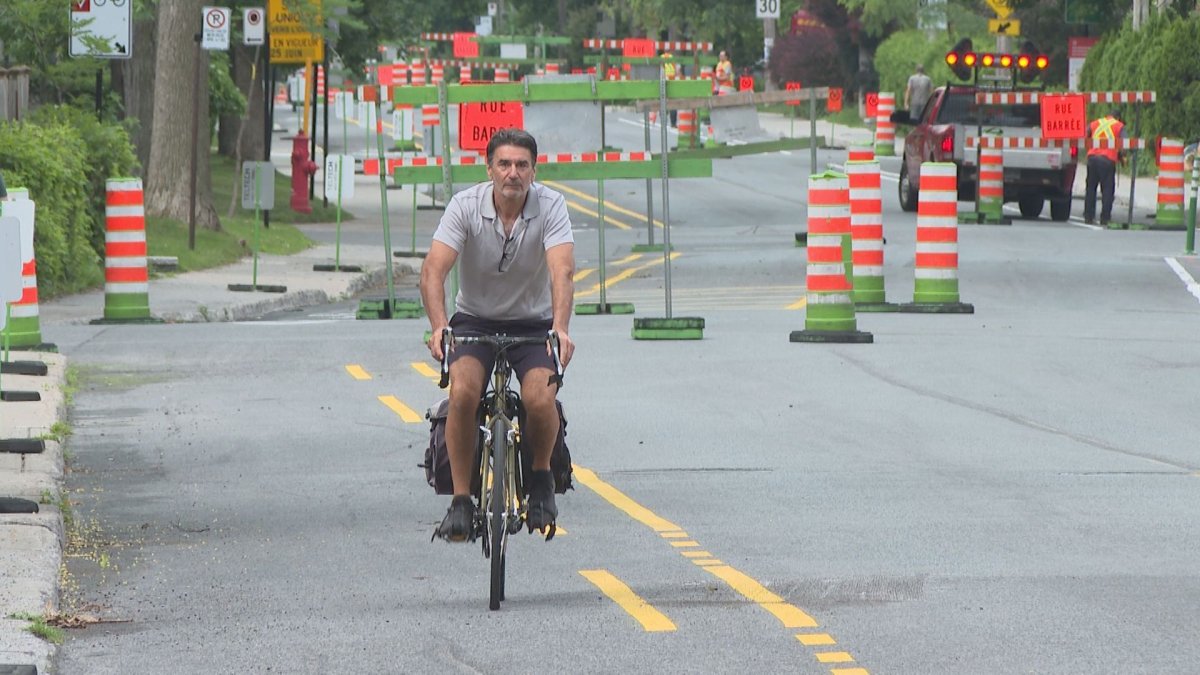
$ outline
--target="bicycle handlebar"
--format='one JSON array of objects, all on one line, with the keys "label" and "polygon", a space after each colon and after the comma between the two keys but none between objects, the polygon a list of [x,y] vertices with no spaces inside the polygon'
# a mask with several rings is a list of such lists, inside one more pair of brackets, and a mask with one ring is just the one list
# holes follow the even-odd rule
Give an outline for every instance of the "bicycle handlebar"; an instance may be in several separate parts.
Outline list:
[{"label": "bicycle handlebar", "polygon": [[548,385],[557,384],[560,389],[563,385],[563,370],[560,358],[560,347],[558,335],[554,330],[549,330],[545,337],[527,337],[502,335],[504,334],[455,337],[451,328],[447,327],[442,330],[442,354],[439,387],[445,389],[449,384],[449,371],[448,358],[450,349],[456,344],[482,344],[491,346],[496,354],[517,346],[548,344],[554,364],[554,373],[549,377]]}]

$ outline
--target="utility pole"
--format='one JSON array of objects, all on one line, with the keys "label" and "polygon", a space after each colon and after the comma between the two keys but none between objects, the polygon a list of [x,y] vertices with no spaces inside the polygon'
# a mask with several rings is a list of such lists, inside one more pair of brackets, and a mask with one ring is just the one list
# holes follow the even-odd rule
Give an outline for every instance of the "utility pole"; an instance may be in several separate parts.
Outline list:
[{"label": "utility pole", "polygon": [[774,46],[776,35],[776,19],[772,18],[763,18],[764,48],[763,56],[764,70],[764,83],[765,91],[773,91],[776,89],[769,75],[769,70],[770,54]]}]

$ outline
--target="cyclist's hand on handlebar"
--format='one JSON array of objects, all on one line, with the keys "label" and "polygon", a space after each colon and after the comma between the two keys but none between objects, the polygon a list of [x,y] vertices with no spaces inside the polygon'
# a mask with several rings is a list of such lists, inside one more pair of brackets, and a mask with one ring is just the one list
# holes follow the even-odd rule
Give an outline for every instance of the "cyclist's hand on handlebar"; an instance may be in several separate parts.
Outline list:
[{"label": "cyclist's hand on handlebar", "polygon": [[436,360],[440,362],[444,360],[444,350],[443,340],[445,327],[440,327],[431,331],[431,336],[427,344],[432,357]]},{"label": "cyclist's hand on handlebar", "polygon": [[[558,337],[559,347],[559,355],[561,366],[565,370],[571,360],[574,350],[574,344],[566,331],[559,329],[554,330]],[[551,348],[548,344],[548,353]]]}]

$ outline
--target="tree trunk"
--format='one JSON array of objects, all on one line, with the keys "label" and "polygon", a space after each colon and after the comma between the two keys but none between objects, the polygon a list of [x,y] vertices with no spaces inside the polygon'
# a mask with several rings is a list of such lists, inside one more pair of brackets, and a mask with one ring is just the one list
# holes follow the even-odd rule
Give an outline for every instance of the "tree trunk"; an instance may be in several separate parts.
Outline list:
[{"label": "tree trunk", "polygon": [[[155,62],[154,113],[145,197],[147,214],[167,217],[185,222],[190,221],[190,195],[193,105],[199,105],[196,174],[196,222],[203,227],[219,231],[220,225],[212,200],[209,167],[210,127],[208,112],[207,54],[200,50],[194,38],[200,28],[201,8],[205,0],[176,0],[159,4],[158,43],[174,47],[158,49]],[[199,102],[193,103],[193,85],[197,56],[200,60]]]},{"label": "tree trunk", "polygon": [[132,58],[127,60],[115,60],[113,64],[115,88],[119,76],[124,104],[124,116],[138,121],[131,135],[143,177],[149,163],[154,112],[154,88],[156,49],[156,19],[150,18],[135,20],[133,28],[133,47]]},{"label": "tree trunk", "polygon": [[[221,117],[218,135],[218,153],[227,156],[234,156],[238,154],[234,149],[240,135],[240,155],[249,158],[259,158],[263,156],[263,112],[262,99],[263,57],[261,49],[238,44],[232,46],[231,60],[233,80],[237,88],[243,95],[247,95],[247,111],[244,117],[226,115]],[[253,67],[254,85],[250,86]]]}]

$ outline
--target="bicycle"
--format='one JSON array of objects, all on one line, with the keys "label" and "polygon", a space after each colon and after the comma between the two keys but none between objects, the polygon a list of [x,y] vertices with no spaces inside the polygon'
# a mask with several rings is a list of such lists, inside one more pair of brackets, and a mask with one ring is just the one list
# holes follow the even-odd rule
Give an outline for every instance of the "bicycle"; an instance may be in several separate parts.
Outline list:
[{"label": "bicycle", "polygon": [[[490,560],[490,585],[489,608],[497,611],[504,596],[507,539],[509,535],[520,532],[527,508],[520,459],[521,445],[520,422],[522,407],[519,394],[511,387],[513,370],[507,356],[508,350],[516,346],[549,344],[555,368],[549,383],[561,387],[563,372],[559,355],[558,335],[552,330],[544,337],[519,337],[500,335],[454,337],[452,330],[446,327],[442,335],[443,354],[439,387],[446,388],[449,384],[448,352],[456,344],[484,344],[492,347],[496,356],[489,382],[482,393],[479,411],[478,473],[473,477],[471,492],[477,506],[473,533],[482,540],[483,555]],[[548,526],[547,540],[553,538],[557,527],[553,523]]]}]

